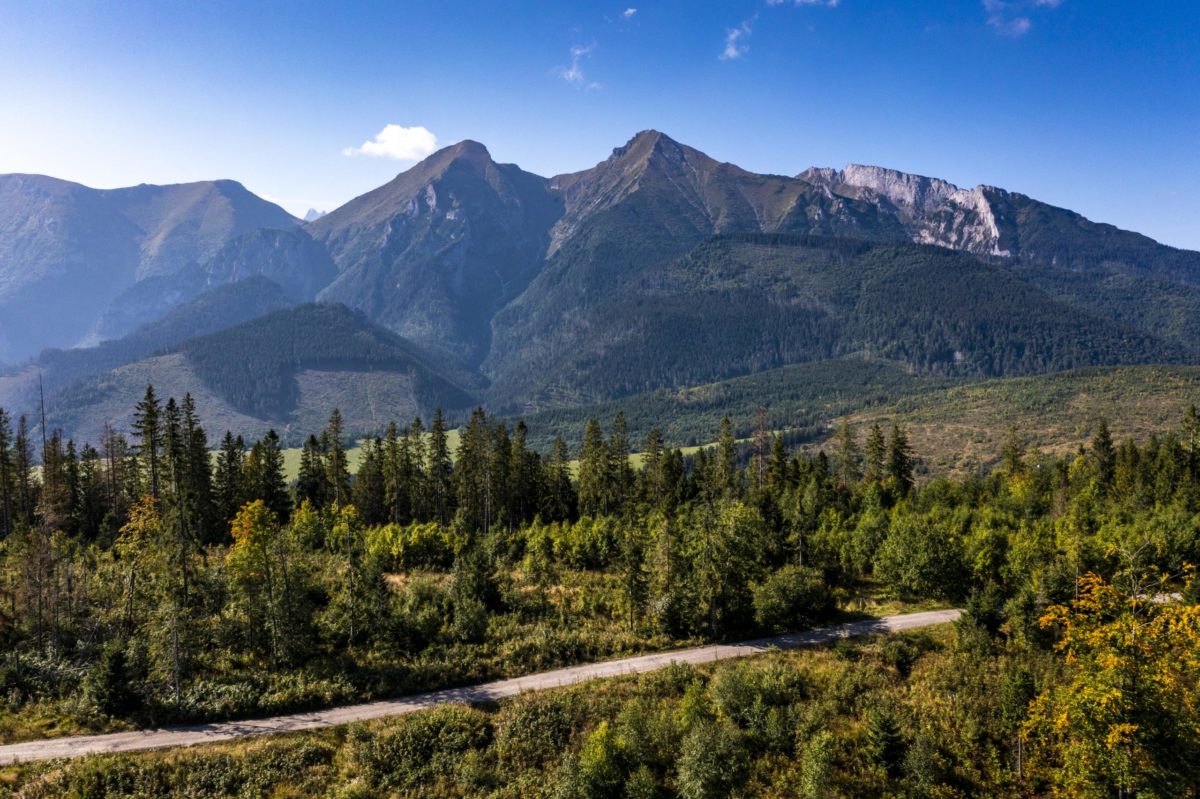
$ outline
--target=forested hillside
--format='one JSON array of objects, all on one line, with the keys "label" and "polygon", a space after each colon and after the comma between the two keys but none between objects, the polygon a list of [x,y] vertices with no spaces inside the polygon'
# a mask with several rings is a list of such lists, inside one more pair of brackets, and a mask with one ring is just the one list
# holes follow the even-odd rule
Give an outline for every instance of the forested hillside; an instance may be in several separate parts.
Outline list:
[{"label": "forested hillside", "polygon": [[[340,412],[306,446],[297,482],[286,483],[278,437],[272,431],[250,445],[227,434],[214,461],[192,398],[162,400],[149,388],[135,410],[132,438],[112,434],[99,450],[49,434],[40,470],[34,464],[39,434],[24,420],[0,419],[0,562],[6,599],[0,610],[3,739],[267,713],[467,682],[682,643],[803,627],[842,613],[924,602],[964,603],[967,613],[952,635],[923,636],[699,672],[683,669],[593,691],[521,700],[498,710],[445,709],[341,737],[261,744],[227,755],[114,758],[9,769],[3,783],[30,792],[84,789],[97,796],[185,795],[210,781],[262,796],[285,780],[304,795],[346,779],[367,793],[479,795],[517,784],[575,795],[726,796],[743,783],[818,797],[832,790],[855,795],[990,795],[1116,792],[1194,796],[1199,762],[1196,647],[1200,637],[1194,564],[1200,550],[1200,419],[1194,409],[1144,445],[1114,441],[1102,419],[1084,451],[1061,458],[1030,453],[1015,431],[1005,443],[1001,465],[987,476],[915,482],[918,441],[901,428],[841,429],[827,453],[789,452],[782,438],[765,433],[739,447],[728,419],[716,430],[717,446],[686,459],[651,430],[638,468],[622,416],[606,431],[589,421],[574,478],[563,441],[544,459],[529,449],[525,425],[510,427],[476,411],[451,454],[443,416],[395,427],[367,446],[356,477],[349,474]],[[1145,687],[1135,695],[1107,692],[1130,679]],[[1184,600],[1150,601],[1156,592],[1182,590]],[[339,748],[357,765],[329,768]],[[281,757],[286,769],[265,768],[260,757]]]},{"label": "forested hillside", "polygon": [[[538,341],[536,348],[514,348],[511,359],[492,366],[496,376],[490,395],[496,404],[568,405],[642,392],[665,386],[690,386],[795,363],[818,361],[863,351],[920,373],[970,377],[1028,374],[1103,364],[1181,361],[1190,350],[1081,312],[1027,285],[1009,269],[941,248],[805,236],[737,235],[707,240],[684,257],[637,273],[623,282],[613,277],[598,298],[567,321],[557,315],[550,327],[518,326],[507,333],[520,341]],[[598,296],[595,288],[577,284],[570,289],[585,297]]]}]

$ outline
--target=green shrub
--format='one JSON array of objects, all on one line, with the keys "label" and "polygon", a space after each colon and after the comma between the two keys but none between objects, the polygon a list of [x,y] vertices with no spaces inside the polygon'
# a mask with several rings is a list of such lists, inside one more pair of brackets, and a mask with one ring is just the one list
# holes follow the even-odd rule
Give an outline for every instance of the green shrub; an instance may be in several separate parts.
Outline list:
[{"label": "green shrub", "polygon": [[829,617],[835,607],[832,593],[818,570],[794,565],[785,565],[770,575],[752,590],[756,622],[764,628],[778,633],[807,626]]}]

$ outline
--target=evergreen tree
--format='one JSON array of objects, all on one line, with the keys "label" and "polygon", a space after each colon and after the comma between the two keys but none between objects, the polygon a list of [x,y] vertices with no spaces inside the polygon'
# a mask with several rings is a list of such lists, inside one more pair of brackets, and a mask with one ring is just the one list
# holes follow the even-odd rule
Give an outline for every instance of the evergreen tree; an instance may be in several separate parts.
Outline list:
[{"label": "evergreen tree", "polygon": [[662,433],[655,427],[648,432],[644,446],[642,478],[642,498],[653,506],[661,505],[665,497],[664,465],[665,455],[663,449]]},{"label": "evergreen tree", "polygon": [[[242,506],[248,499],[246,495],[245,466],[245,445],[241,436],[234,437],[231,431],[226,431],[218,455],[214,490],[218,516],[221,528],[229,524]],[[222,539],[225,533],[222,529]]]},{"label": "evergreen tree", "polygon": [[335,408],[321,437],[321,444],[324,455],[326,491],[330,500],[338,507],[348,503],[350,496],[350,480],[348,459],[343,440],[343,422],[340,410]]},{"label": "evergreen tree", "polygon": [[864,477],[867,482],[877,483],[883,481],[886,475],[887,457],[887,449],[884,434],[878,423],[871,426],[865,449],[865,470]]},{"label": "evergreen tree", "polygon": [[24,527],[33,523],[38,500],[37,493],[37,484],[34,478],[35,460],[32,442],[29,435],[28,424],[25,416],[21,416],[18,421],[13,450],[13,469],[15,473],[14,481],[16,490],[14,506],[16,522]]},{"label": "evergreen tree", "polygon": [[614,418],[607,447],[608,453],[607,481],[609,486],[607,504],[610,512],[621,512],[632,493],[633,473],[629,463],[629,445],[626,418],[623,410],[619,410]]},{"label": "evergreen tree", "polygon": [[306,501],[317,507],[322,507],[330,501],[327,495],[325,478],[326,467],[320,443],[315,435],[310,434],[302,447],[296,490],[296,505],[300,506]]},{"label": "evergreen tree", "polygon": [[737,448],[731,421],[726,415],[721,422],[716,458],[714,465],[715,469],[714,478],[718,491],[727,496],[740,496],[740,476],[737,460]]},{"label": "evergreen tree", "polygon": [[366,443],[363,448],[363,455],[353,485],[352,493],[353,501],[364,523],[369,526],[379,525],[388,521],[387,499],[383,463],[383,443],[379,438]]},{"label": "evergreen tree", "polygon": [[461,435],[454,471],[454,477],[459,516],[468,532],[486,532],[490,527],[495,511],[492,473],[493,443],[485,413],[481,407],[475,409]]},{"label": "evergreen tree", "polygon": [[184,500],[187,507],[187,515],[191,522],[197,540],[206,543],[215,543],[224,537],[224,520],[216,520],[213,490],[213,469],[208,447],[207,433],[200,424],[193,397],[188,392],[182,402],[184,452],[183,475]]},{"label": "evergreen tree", "polygon": [[144,397],[136,406],[132,425],[132,429],[138,441],[135,450],[143,467],[146,471],[147,486],[150,496],[157,502],[159,498],[160,486],[160,452],[162,444],[161,413],[162,409],[152,385],[148,385]]},{"label": "evergreen tree", "polygon": [[541,507],[543,515],[548,519],[561,521],[573,519],[575,515],[576,498],[570,472],[570,455],[566,444],[560,435],[553,442],[550,458],[545,465],[544,481],[546,488]]},{"label": "evergreen tree", "polygon": [[893,425],[887,451],[887,474],[892,487],[902,496],[906,496],[911,490],[914,484],[914,474],[915,466],[913,454],[905,431],[898,425]]},{"label": "evergreen tree", "polygon": [[1093,437],[1091,444],[1091,450],[1095,465],[1098,484],[1102,491],[1107,491],[1112,488],[1115,476],[1116,458],[1116,452],[1107,421],[1101,417],[1098,423],[1096,432]]},{"label": "evergreen tree", "polygon": [[249,488],[248,500],[261,499],[276,518],[286,520],[290,513],[291,503],[284,470],[284,458],[278,434],[271,428],[264,436],[252,446],[246,462],[246,482]]},{"label": "evergreen tree", "polygon": [[857,483],[859,474],[858,470],[859,450],[853,426],[847,421],[843,420],[836,433],[836,444],[838,475],[839,482],[846,487],[850,487]]},{"label": "evergreen tree", "polygon": [[1009,430],[1004,449],[1003,458],[1004,470],[1010,477],[1022,474],[1024,470],[1025,443],[1016,426],[1012,426]]},{"label": "evergreen tree", "polygon": [[12,431],[10,419],[4,410],[0,407],[0,540],[7,538],[13,531],[14,499],[16,491],[13,462],[11,450]]},{"label": "evergreen tree", "polygon": [[578,477],[578,497],[580,514],[587,516],[597,516],[606,514],[609,510],[607,484],[609,461],[608,452],[598,420],[591,418],[587,423],[580,453]]},{"label": "evergreen tree", "polygon": [[453,482],[453,467],[450,456],[445,419],[441,407],[436,410],[430,430],[429,445],[427,452],[428,464],[426,468],[426,505],[430,516],[441,523],[447,524],[454,511],[453,500],[454,489]]}]

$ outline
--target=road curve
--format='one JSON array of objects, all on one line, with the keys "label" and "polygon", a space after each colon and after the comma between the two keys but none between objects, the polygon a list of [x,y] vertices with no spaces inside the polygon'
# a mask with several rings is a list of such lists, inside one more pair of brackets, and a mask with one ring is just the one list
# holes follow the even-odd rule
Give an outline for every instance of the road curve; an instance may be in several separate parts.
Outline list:
[{"label": "road curve", "polygon": [[941,610],[891,616],[731,644],[710,645],[582,665],[466,687],[435,691],[401,698],[254,720],[224,722],[100,735],[67,737],[0,746],[0,765],[58,758],[74,758],[97,753],[125,753],[226,741],[244,737],[311,730],[410,713],[449,703],[480,703],[511,697],[527,692],[566,686],[594,679],[655,671],[676,663],[698,664],[759,654],[775,649],[794,649],[819,645],[839,638],[906,631],[951,622],[961,616],[961,610]]}]

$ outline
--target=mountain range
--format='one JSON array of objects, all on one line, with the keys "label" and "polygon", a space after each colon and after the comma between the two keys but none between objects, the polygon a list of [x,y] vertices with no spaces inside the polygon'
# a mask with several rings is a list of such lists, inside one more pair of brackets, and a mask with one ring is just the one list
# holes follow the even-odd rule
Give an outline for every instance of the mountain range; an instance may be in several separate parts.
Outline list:
[{"label": "mountain range", "polygon": [[[15,364],[0,375],[0,407],[28,413],[37,374],[43,378],[55,423],[84,436],[136,386],[118,375],[152,378],[149,357],[177,383],[210,393],[236,427],[296,424],[316,394],[296,382],[323,372],[371,374],[372,391],[414,412],[428,413],[431,402],[464,409],[475,401],[509,415],[580,406],[826,361],[886,362],[910,373],[952,379],[984,379],[1113,364],[1193,362],[1200,328],[1200,253],[1172,248],[1013,192],[987,186],[970,188],[878,167],[812,168],[792,177],[751,173],[652,131],[643,131],[590,170],[546,178],[493,160],[484,145],[467,140],[439,151],[388,183],[304,223],[231,181],[102,191],[35,175],[0,176],[0,359]],[[330,326],[329,345],[284,367],[262,355],[260,343],[308,324]],[[247,395],[247,364],[261,364],[270,373]],[[388,357],[364,356],[364,340],[388,342]],[[334,321],[309,303],[346,308]],[[283,313],[269,336],[254,326]],[[366,433],[378,416],[351,414]],[[340,401],[365,409],[373,401],[343,395]],[[194,343],[217,335],[221,346]]]}]

